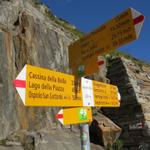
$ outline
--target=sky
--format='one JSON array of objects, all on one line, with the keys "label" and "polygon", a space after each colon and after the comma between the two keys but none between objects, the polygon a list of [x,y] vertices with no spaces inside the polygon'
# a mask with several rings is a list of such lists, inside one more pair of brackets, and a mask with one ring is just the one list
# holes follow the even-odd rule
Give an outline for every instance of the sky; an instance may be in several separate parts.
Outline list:
[{"label": "sky", "polygon": [[85,33],[89,33],[108,21],[119,14],[127,9],[127,8],[132,7],[143,14],[145,17],[145,21],[142,28],[140,35],[138,39],[126,45],[119,48],[117,50],[125,52],[135,57],[148,63],[150,63],[150,0],[42,0],[45,4],[49,6],[49,7],[53,13],[55,15],[60,18],[62,18],[74,25],[80,30]]}]

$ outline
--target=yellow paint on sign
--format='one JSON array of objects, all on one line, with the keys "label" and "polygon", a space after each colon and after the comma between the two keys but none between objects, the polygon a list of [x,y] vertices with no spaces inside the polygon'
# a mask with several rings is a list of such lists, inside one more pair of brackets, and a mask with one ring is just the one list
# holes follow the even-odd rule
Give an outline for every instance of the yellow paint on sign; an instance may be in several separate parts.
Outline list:
[{"label": "yellow paint on sign", "polygon": [[[88,100],[86,95],[90,94],[89,93],[88,91],[90,87],[87,86],[85,82],[83,90],[83,85],[80,89],[79,87],[76,95],[75,93],[75,89],[74,82],[75,80],[73,75],[69,75],[67,74],[54,71],[38,67],[27,65],[25,66],[26,70],[27,71],[23,71],[25,78],[26,78],[25,83],[26,85],[24,91],[25,89],[25,97],[24,104],[27,106],[47,106],[68,107],[81,106],[79,107],[86,106],[90,106],[111,107],[119,107],[120,105],[117,95],[118,93],[117,87],[112,85],[96,81],[93,81],[89,80],[92,82],[90,91],[93,91],[92,100]],[[94,105],[90,104],[87,103],[87,99],[89,102],[94,101]],[[19,78],[20,82],[23,78]],[[23,88],[20,89],[23,90]],[[84,99],[83,97],[84,94]]]},{"label": "yellow paint on sign", "polygon": [[112,85],[100,82],[94,81],[93,82],[93,87],[94,101],[95,105],[94,103],[95,106],[110,107],[115,106],[113,107],[118,107],[120,106],[120,102],[118,100],[118,94],[117,96],[118,91],[117,87]]},{"label": "yellow paint on sign", "polygon": [[63,109],[63,121],[64,125],[71,124],[76,124],[90,122],[92,121],[92,112],[90,107],[78,107],[76,108],[69,108]]},{"label": "yellow paint on sign", "polygon": [[76,98],[74,90],[74,76],[58,72],[33,66],[27,65],[26,80],[26,105],[29,106],[74,106],[82,106],[81,96],[81,92],[80,90],[77,94],[77,98]]},{"label": "yellow paint on sign", "polygon": [[69,48],[69,56],[70,66],[73,71],[74,75],[79,76],[85,76],[91,74],[98,71],[98,69],[97,56],[106,53],[132,41],[137,39],[132,16],[131,7],[124,12],[120,14],[106,23],[107,24],[104,24],[99,28],[84,37],[70,45]]}]

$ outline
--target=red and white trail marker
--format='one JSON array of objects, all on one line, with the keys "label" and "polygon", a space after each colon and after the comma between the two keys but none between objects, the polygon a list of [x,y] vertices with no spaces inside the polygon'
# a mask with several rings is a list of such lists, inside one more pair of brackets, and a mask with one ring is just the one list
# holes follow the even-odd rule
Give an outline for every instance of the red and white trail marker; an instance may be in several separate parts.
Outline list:
[{"label": "red and white trail marker", "polygon": [[[14,81],[14,85],[18,92],[25,106],[40,106],[68,107],[78,107],[86,106],[113,107],[119,107],[120,105],[119,100],[117,95],[118,91],[117,87],[113,85],[91,80],[88,81],[89,84],[86,83],[87,79],[86,80],[82,79],[82,81],[86,81],[81,86],[81,90],[79,90],[77,94],[78,94],[76,98],[75,96],[74,87],[74,82],[75,78],[73,75],[69,75],[64,73],[58,72],[51,70],[39,67],[29,65],[25,65],[25,66]],[[89,103],[88,104],[86,99],[88,99]],[[89,89],[87,93],[87,91],[88,87]],[[102,92],[97,92],[100,90]]]},{"label": "red and white trail marker", "polygon": [[143,16],[145,15],[141,15],[143,14],[138,11],[132,8],[131,9],[133,20],[134,26],[137,38],[139,37],[142,26],[144,22],[145,17]]},{"label": "red and white trail marker", "polygon": [[77,107],[73,108],[65,108],[60,110],[56,116],[56,118],[62,123],[60,124],[67,125],[74,124],[78,124],[90,122],[92,121],[92,111],[90,107]]},{"label": "red and white trail marker", "polygon": [[61,109],[56,116],[56,118],[62,123],[60,124],[64,124],[64,123],[63,119],[64,121],[63,116],[63,109]]},{"label": "red and white trail marker", "polygon": [[18,92],[18,93],[20,96],[25,106],[25,99],[26,85],[26,66],[24,66],[24,67],[16,78],[13,82],[13,83],[15,87]]},{"label": "red and white trail marker", "polygon": [[102,56],[98,56],[98,61],[97,62],[99,69],[105,68],[106,66],[106,59]]}]

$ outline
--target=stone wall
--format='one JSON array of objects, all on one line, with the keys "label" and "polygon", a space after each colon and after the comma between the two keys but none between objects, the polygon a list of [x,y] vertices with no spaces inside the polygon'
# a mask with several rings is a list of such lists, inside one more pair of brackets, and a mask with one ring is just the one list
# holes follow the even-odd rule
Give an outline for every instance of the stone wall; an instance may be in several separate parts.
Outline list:
[{"label": "stone wall", "polygon": [[148,144],[150,144],[149,129],[150,128],[149,123],[149,111],[150,103],[149,105],[150,95],[149,96],[150,88],[149,89],[150,82],[150,67],[143,64],[139,65],[135,61],[121,57],[109,57],[108,62],[108,72],[107,76],[110,80],[111,83],[118,86],[121,96],[121,107],[119,108],[113,109],[115,108],[109,109],[103,109],[104,113],[105,114],[111,118],[114,122],[120,126],[123,130],[122,134],[120,138],[121,139],[123,140],[125,148],[130,149],[136,150],[139,146],[143,146],[148,147]]}]

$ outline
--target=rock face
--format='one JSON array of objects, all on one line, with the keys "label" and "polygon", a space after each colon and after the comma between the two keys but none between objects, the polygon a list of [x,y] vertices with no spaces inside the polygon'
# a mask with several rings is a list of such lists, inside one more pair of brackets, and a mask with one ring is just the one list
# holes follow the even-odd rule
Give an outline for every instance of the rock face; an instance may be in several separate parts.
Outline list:
[{"label": "rock face", "polygon": [[59,129],[57,130],[51,130],[44,132],[34,132],[22,131],[16,132],[12,134],[5,140],[5,145],[7,146],[1,146],[0,144],[0,150],[39,150],[50,150],[48,149],[57,150],[61,150],[59,149],[65,150],[70,149],[73,147],[74,150],[78,150],[81,148],[80,143],[80,138],[76,133],[72,134],[72,133],[66,130]]},{"label": "rock face", "polygon": [[104,109],[105,114],[108,116],[123,129],[123,130],[122,134],[120,138],[122,139],[124,143],[124,147],[131,149],[136,149],[140,146],[147,146],[150,142],[150,136],[149,132],[150,126],[149,118],[150,106],[150,66],[147,66],[143,64],[138,65],[135,61],[121,57],[116,57],[114,58],[110,57],[108,63],[109,64],[107,77],[109,78],[112,84],[117,85],[121,94],[121,107],[116,109]]},{"label": "rock face", "polygon": [[[69,73],[68,60],[68,45],[77,37],[67,30],[53,21],[49,19],[46,15],[41,12],[41,9],[37,9],[33,4],[25,0],[5,0],[0,2],[0,139],[4,139],[14,132],[18,130],[31,130],[35,131],[40,130],[49,130],[56,129],[61,125],[57,125],[57,120],[56,122],[55,115],[59,109],[57,108],[28,108],[24,106],[17,93],[13,86],[13,81],[21,70],[25,64],[30,64],[43,67],[52,69],[63,72]],[[78,142],[78,148],[81,146]],[[68,149],[72,148],[71,144]],[[44,13],[46,13],[43,9]]]},{"label": "rock face", "polygon": [[117,140],[121,133],[121,128],[119,127],[115,124],[108,118],[100,113],[99,113],[95,116],[93,116],[93,120],[91,124],[90,125],[90,135],[91,139],[90,141],[96,144],[102,145],[106,147],[110,144],[111,145],[113,145],[114,142],[115,144],[116,138]]}]

